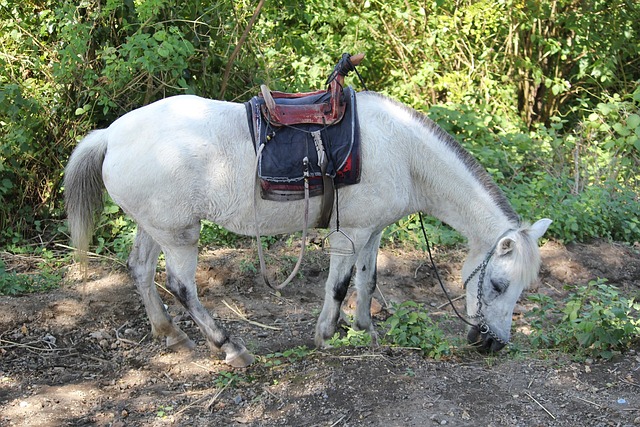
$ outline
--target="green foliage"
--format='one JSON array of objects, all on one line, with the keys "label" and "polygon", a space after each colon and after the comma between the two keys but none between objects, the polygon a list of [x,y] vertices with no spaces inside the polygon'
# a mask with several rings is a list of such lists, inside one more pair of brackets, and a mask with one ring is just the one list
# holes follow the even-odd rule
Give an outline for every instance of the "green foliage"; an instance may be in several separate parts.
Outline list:
[{"label": "green foliage", "polygon": [[137,227],[134,221],[123,213],[117,205],[109,198],[107,198],[99,221],[96,226],[94,237],[96,244],[95,253],[100,254],[112,254],[122,261],[126,261],[131,250],[136,233]]},{"label": "green foliage", "polygon": [[411,301],[407,301],[393,307],[395,311],[383,324],[387,331],[384,337],[384,342],[389,345],[404,347],[420,348],[424,355],[437,360],[450,355],[454,346],[446,337],[442,329],[430,318],[424,305]]},{"label": "green foliage", "polygon": [[371,345],[372,339],[371,335],[367,331],[361,330],[356,330],[350,327],[346,329],[346,335],[341,336],[340,332],[336,332],[333,337],[330,338],[328,342],[330,346],[337,347],[347,346],[360,347],[366,347]]},{"label": "green foliage", "polygon": [[[383,232],[382,241],[387,244],[407,244],[416,247],[426,248],[426,243],[422,231],[418,214],[412,214],[387,227]],[[424,217],[424,224],[428,239],[430,244],[434,245],[451,246],[464,241],[463,237],[455,230],[438,220],[432,217]]]},{"label": "green foliage", "polygon": [[532,332],[529,338],[533,348],[545,349],[556,348],[579,359],[590,356],[608,359],[637,343],[640,332],[640,302],[622,296],[616,287],[606,284],[606,280],[599,279],[577,289],[567,297],[563,306],[558,306],[550,297],[539,295],[529,297],[539,305],[526,314],[531,318]]},{"label": "green foliage", "polygon": [[233,246],[241,237],[215,224],[208,221],[202,221],[202,229],[200,235],[200,245],[226,246]]},{"label": "green foliage", "polygon": [[261,363],[266,367],[277,367],[285,364],[297,362],[315,353],[315,349],[310,349],[306,346],[303,345],[282,351],[268,354],[262,357]]},{"label": "green foliage", "polygon": [[36,274],[19,273],[8,271],[4,262],[0,259],[0,295],[9,295],[13,296],[30,293],[41,292],[45,292],[59,287],[63,281],[60,273],[52,272],[50,268],[42,266],[41,271]]},{"label": "green foliage", "polygon": [[[257,7],[254,1],[206,2],[159,0],[112,0],[76,3],[48,1],[0,2],[0,244],[35,236],[35,221],[59,221],[62,216],[61,178],[64,164],[75,143],[90,130],[105,126],[132,109],[174,94],[194,93],[205,97],[244,101],[257,92],[261,82],[285,91],[302,91],[320,88],[342,52],[367,52],[360,70],[370,89],[382,92],[428,113],[464,144],[492,174],[527,220],[544,215],[555,219],[549,234],[567,241],[606,237],[632,242],[640,239],[638,216],[639,91],[638,38],[640,31],[640,3],[622,0],[548,1],[482,0],[478,1],[346,0],[305,2],[285,0],[266,2],[253,26],[248,25]],[[98,250],[105,250],[117,231],[131,231],[112,213],[98,231]],[[408,217],[386,233],[386,241],[414,239],[415,217]],[[462,238],[434,220],[427,221],[435,244],[458,243]],[[204,244],[233,244],[236,237],[212,225],[203,226]],[[114,251],[120,254],[129,243],[122,241]],[[347,83],[360,87],[350,76]]]},{"label": "green foliage", "polygon": [[224,388],[241,381],[242,377],[237,373],[229,371],[221,371],[215,379],[213,384],[218,388]]},{"label": "green foliage", "polygon": [[157,410],[155,415],[159,418],[164,418],[170,416],[174,410],[174,407],[170,405],[160,405]]}]

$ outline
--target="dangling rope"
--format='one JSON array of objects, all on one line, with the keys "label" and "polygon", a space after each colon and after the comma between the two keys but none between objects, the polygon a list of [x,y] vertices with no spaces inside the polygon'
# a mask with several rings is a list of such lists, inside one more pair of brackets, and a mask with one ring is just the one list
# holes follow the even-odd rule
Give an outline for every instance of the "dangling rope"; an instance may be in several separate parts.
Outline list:
[{"label": "dangling rope", "polygon": [[433,270],[442,290],[447,298],[449,303],[453,309],[458,318],[468,325],[474,327],[476,326],[460,314],[454,304],[453,301],[443,283],[438,272],[438,270],[433,259],[432,253],[430,248],[430,244],[428,239],[423,221],[423,217],[421,212],[419,212],[419,217],[421,228],[426,244],[430,262]]},{"label": "dangling rope", "polygon": [[[298,259],[293,270],[286,280],[278,285],[274,286],[269,281],[263,252],[259,227],[257,208],[257,190],[254,194],[254,214],[255,230],[258,252],[261,274],[264,281],[270,288],[277,290],[282,289],[290,283],[297,274],[301,265],[305,250],[308,231],[309,203],[309,172],[308,157],[303,158],[304,172],[304,194],[305,198],[304,211],[304,216],[301,247]],[[256,157],[255,165],[256,181],[259,187],[259,161],[265,145],[263,142],[259,147]]]}]

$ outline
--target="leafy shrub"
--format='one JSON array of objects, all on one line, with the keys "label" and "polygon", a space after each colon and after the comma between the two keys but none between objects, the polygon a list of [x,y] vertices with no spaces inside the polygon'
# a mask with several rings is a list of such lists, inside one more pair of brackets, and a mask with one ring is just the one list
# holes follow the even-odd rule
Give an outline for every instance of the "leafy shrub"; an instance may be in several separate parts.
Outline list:
[{"label": "leafy shrub", "polygon": [[62,278],[59,273],[53,273],[45,269],[37,274],[29,274],[10,272],[6,271],[6,264],[0,259],[0,295],[17,295],[38,292],[45,292],[59,287],[62,281]]},{"label": "leafy shrub", "polygon": [[615,286],[606,284],[606,280],[599,279],[577,289],[567,297],[562,307],[558,306],[550,297],[541,295],[530,296],[532,300],[538,303],[538,307],[529,311],[526,317],[533,317],[531,323],[533,330],[529,337],[532,347],[541,349],[554,348],[573,355],[577,358],[592,356],[608,359],[631,346],[640,336],[640,302],[624,297]]},{"label": "leafy shrub", "polygon": [[372,342],[372,338],[370,334],[366,331],[362,330],[356,330],[350,327],[346,331],[346,336],[341,336],[340,332],[336,332],[334,336],[329,339],[329,345],[336,347],[346,346],[363,347],[370,346]]},{"label": "leafy shrub", "polygon": [[226,246],[233,246],[241,237],[238,235],[229,231],[218,225],[209,221],[202,221],[202,227],[200,235],[200,244],[203,245]]},{"label": "leafy shrub", "polygon": [[438,360],[451,354],[451,351],[454,346],[445,336],[443,331],[430,317],[424,305],[411,301],[407,301],[393,306],[395,311],[384,323],[384,327],[388,330],[384,336],[384,343],[394,346],[419,348],[425,356]]}]

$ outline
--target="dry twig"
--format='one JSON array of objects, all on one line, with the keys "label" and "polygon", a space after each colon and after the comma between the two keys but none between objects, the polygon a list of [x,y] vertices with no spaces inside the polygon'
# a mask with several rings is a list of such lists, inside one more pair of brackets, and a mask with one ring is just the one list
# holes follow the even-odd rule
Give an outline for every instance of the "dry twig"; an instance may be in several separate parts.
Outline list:
[{"label": "dry twig", "polygon": [[[464,295],[461,295],[452,299],[451,301],[454,302],[465,298],[467,296],[463,294]],[[435,308],[439,310],[451,304],[447,301],[447,302],[440,305]]]},{"label": "dry twig", "polygon": [[554,420],[557,418],[548,410],[536,399],[527,391],[525,391],[525,394],[531,399],[539,406]]},{"label": "dry twig", "polygon": [[222,301],[225,305],[228,308],[235,314],[240,318],[246,322],[253,325],[267,329],[274,330],[278,331],[283,329],[273,326],[266,325],[249,319],[241,313],[237,307],[232,307],[223,299]]}]

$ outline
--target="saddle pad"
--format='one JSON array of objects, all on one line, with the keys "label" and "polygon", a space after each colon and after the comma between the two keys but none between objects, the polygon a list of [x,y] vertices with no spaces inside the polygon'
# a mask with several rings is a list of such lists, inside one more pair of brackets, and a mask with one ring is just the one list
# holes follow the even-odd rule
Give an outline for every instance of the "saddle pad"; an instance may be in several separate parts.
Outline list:
[{"label": "saddle pad", "polygon": [[[261,195],[262,199],[284,201],[304,199],[304,169],[303,160],[306,156],[309,161],[309,180],[310,196],[317,196],[323,194],[322,174],[318,160],[318,154],[312,133],[319,131],[328,162],[325,174],[334,179],[335,188],[358,183],[360,179],[360,149],[359,132],[356,108],[355,91],[346,87],[343,94],[347,107],[342,121],[337,124],[330,126],[311,124],[303,124],[284,126],[273,126],[265,118],[262,113],[263,98],[257,96],[245,103],[252,137],[256,151],[261,144],[265,144],[258,166],[258,174],[261,186]],[[283,103],[290,104],[295,102],[301,104],[328,102],[330,92],[303,98],[275,98],[277,104]]]}]

